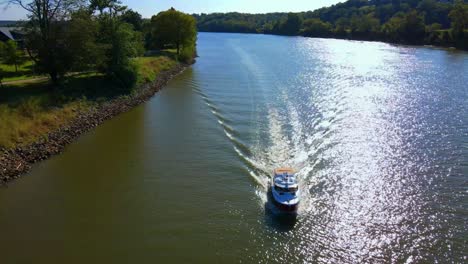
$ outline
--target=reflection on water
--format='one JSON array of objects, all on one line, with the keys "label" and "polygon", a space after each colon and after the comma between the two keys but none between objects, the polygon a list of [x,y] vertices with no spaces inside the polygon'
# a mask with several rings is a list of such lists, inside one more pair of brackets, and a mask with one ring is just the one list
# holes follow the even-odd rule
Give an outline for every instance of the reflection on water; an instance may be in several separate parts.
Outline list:
[{"label": "reflection on water", "polygon": [[[276,242],[261,250],[268,260],[286,261],[291,259],[324,262],[403,261],[443,260],[447,257],[460,260],[466,231],[451,215],[439,211],[442,194],[435,183],[447,177],[458,176],[452,172],[460,158],[466,160],[458,143],[467,132],[465,121],[468,113],[466,107],[467,91],[460,78],[468,77],[459,68],[468,69],[467,55],[437,50],[396,47],[385,44],[294,38],[275,38],[272,44],[270,37],[227,35],[223,38],[207,34],[206,39],[231,47],[235,54],[211,65],[229,65],[230,59],[241,62],[240,67],[232,67],[235,76],[242,76],[239,81],[230,81],[230,86],[220,85],[229,79],[224,72],[212,75],[209,82],[203,82],[201,91],[211,107],[223,109],[226,115],[215,114],[234,148],[249,173],[258,185],[257,195],[265,205],[267,230],[251,229],[252,236],[263,237],[262,243]],[[271,169],[281,166],[292,166],[299,170],[303,194],[299,219],[285,223],[269,208],[265,193]],[[454,65],[440,60],[458,56],[465,57]],[[461,198],[454,194],[452,202]],[[256,41],[258,45],[251,45],[249,41]],[[242,114],[247,108],[250,113]],[[276,56],[280,49],[282,56]]]},{"label": "reflection on water", "polygon": [[[468,176],[468,54],[461,52],[353,41],[236,34],[203,34],[199,36],[198,50],[200,57],[192,69],[179,76],[149,103],[103,125],[68,148],[64,154],[38,166],[27,177],[0,192],[0,226],[25,226],[5,230],[0,238],[0,247],[10,262],[65,262],[71,256],[79,262],[97,261],[119,263],[160,261],[164,262],[341,263],[466,263]],[[267,191],[273,168],[293,166],[299,176],[302,195],[298,215],[283,215],[269,201]],[[57,248],[60,254],[54,256],[47,248]],[[31,249],[29,254],[20,254],[24,247]]]},{"label": "reflection on water", "polygon": [[265,207],[265,222],[269,228],[277,230],[279,232],[288,232],[293,230],[296,225],[297,221],[297,214],[288,214],[283,212],[277,211],[279,210],[273,206],[275,205],[266,202]]}]

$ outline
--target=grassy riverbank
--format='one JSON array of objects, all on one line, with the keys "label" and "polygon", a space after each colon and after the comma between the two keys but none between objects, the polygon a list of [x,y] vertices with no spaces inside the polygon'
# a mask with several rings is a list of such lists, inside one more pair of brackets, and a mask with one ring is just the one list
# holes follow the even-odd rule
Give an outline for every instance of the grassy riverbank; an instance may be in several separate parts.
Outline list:
[{"label": "grassy riverbank", "polygon": [[24,56],[18,62],[17,68],[15,65],[8,65],[0,62],[0,70],[3,76],[2,82],[9,82],[28,79],[31,79],[43,77],[46,75],[39,75],[34,72],[34,62]]},{"label": "grassy riverbank", "polygon": [[[102,74],[94,73],[84,73],[68,77],[60,87],[56,88],[47,80],[40,80],[33,82],[19,82],[5,85],[0,90],[0,148],[11,148],[30,144],[53,131],[65,125],[75,118],[80,113],[89,111],[96,107],[117,97],[128,96],[135,92],[136,88],[130,91],[122,89],[118,85]],[[161,72],[171,70],[179,64],[170,54],[147,57],[140,57],[133,60],[138,72],[137,87],[155,80]]]}]

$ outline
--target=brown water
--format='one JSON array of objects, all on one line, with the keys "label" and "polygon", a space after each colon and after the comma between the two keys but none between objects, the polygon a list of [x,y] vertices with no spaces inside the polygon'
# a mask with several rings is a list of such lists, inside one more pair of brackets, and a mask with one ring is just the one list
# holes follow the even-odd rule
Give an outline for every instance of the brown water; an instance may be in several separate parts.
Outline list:
[{"label": "brown water", "polygon": [[[468,53],[425,48],[396,46],[380,43],[254,35],[201,33],[199,37],[198,49],[200,57],[194,66],[176,78],[149,102],[107,122],[69,146],[64,153],[38,165],[25,177],[0,190],[0,263],[241,263],[362,263],[389,262],[398,263],[445,262],[462,263],[467,261],[468,215]],[[304,196],[297,219],[286,218],[269,205],[266,193],[269,174],[275,167],[288,165],[297,168]]]}]

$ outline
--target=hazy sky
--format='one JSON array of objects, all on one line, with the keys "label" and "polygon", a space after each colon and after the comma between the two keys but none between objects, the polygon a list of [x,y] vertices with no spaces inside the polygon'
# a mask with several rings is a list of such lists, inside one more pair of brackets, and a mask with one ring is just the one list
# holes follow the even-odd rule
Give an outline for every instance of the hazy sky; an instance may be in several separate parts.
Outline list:
[{"label": "hazy sky", "polygon": [[[142,14],[143,16],[148,18],[162,10],[165,10],[173,7],[181,11],[189,13],[199,13],[228,12],[233,11],[249,13],[285,12],[292,11],[304,11],[313,10],[322,7],[345,1],[346,0],[123,0],[122,2],[126,5]],[[16,20],[26,18],[26,13],[20,8],[13,6],[7,9],[2,6],[0,9],[0,20]]]}]

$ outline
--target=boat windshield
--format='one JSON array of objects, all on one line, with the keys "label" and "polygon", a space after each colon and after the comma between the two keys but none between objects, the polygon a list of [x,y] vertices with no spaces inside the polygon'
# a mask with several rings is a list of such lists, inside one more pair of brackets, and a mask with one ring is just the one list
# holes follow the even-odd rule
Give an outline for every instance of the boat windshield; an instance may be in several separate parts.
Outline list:
[{"label": "boat windshield", "polygon": [[293,187],[287,188],[283,188],[275,185],[275,189],[277,192],[284,193],[293,193],[294,195],[295,191],[296,193],[298,189],[297,187],[291,188]]}]

